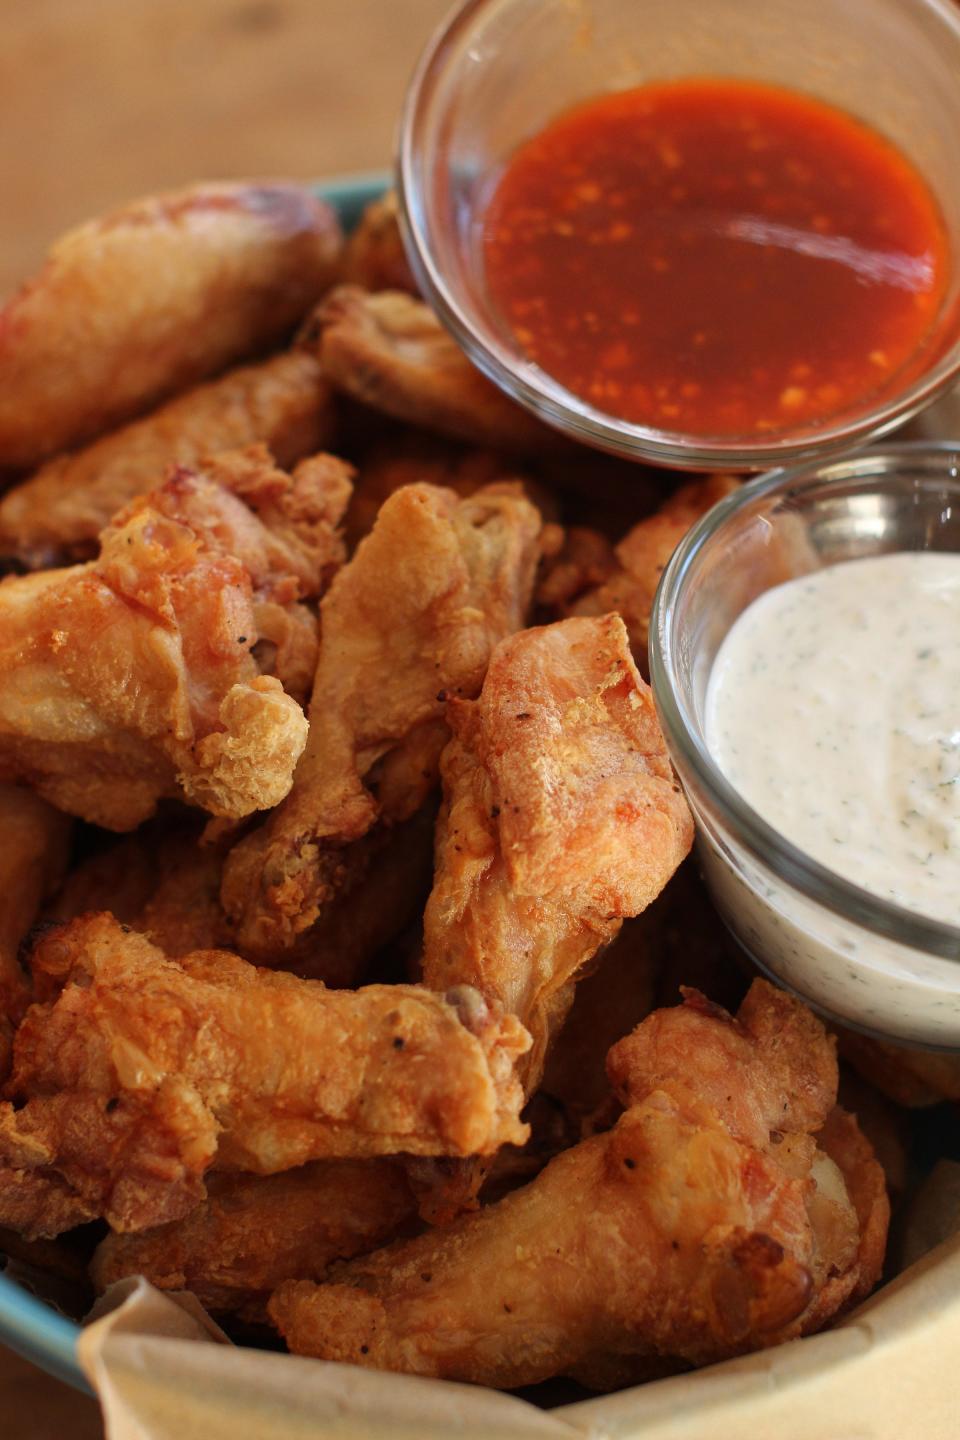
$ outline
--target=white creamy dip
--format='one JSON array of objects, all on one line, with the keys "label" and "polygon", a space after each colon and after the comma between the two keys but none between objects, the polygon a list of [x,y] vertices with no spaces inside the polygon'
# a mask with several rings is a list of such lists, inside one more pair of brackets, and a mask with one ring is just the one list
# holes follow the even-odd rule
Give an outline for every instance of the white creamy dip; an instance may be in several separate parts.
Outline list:
[{"label": "white creamy dip", "polygon": [[705,723],[707,744],[726,776],[756,811],[809,855],[861,887],[914,911],[960,926],[960,554],[913,552],[872,557],[830,567],[767,591],[740,616],[718,652],[708,684]]},{"label": "white creamy dip", "polygon": [[[960,554],[916,552],[871,557],[829,567],[765,592],[740,615],[717,653],[706,693],[704,730],[708,748],[733,786],[761,816],[805,853],[858,886],[919,914],[960,926]],[[719,901],[762,964],[835,1015],[909,1039],[960,1045],[960,961],[943,960],[880,939],[812,904],[755,866],[742,854],[721,856],[707,833],[704,858]]]}]

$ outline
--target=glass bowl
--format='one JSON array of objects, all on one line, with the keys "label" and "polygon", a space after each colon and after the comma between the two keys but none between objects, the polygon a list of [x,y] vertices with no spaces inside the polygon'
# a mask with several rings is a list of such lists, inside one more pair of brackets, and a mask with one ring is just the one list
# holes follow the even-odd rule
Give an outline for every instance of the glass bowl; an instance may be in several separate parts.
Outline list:
[{"label": "glass bowl", "polygon": [[[960,189],[955,180],[960,138],[960,7],[945,0],[670,0],[467,0],[433,37],[412,79],[400,125],[398,167],[401,216],[411,262],[426,297],[481,371],[540,418],[578,440],[646,462],[682,468],[756,470],[828,455],[887,432],[932,401],[960,370]],[[482,256],[482,215],[504,166],[514,149],[563,110],[596,94],[687,75],[712,75],[748,79],[798,89],[855,114],[896,143],[926,178],[941,203],[954,262],[951,283],[930,336],[907,369],[862,407],[813,427],[763,437],[705,439],[622,421],[573,394],[524,356],[486,293]]]},{"label": "glass bowl", "polygon": [[902,444],[864,453],[820,467],[796,467],[759,478],[720,502],[684,538],[664,572],[654,604],[650,630],[650,667],[655,699],[667,745],[697,822],[698,848],[706,879],[723,919],[744,950],[759,967],[835,1021],[888,1039],[942,1049],[960,1049],[960,928],[923,917],[865,891],[807,856],[757,814],[727,781],[706,748],[704,726],[707,683],[719,647],[736,619],[752,600],[777,584],[826,566],[871,555],[918,550],[960,552],[960,444]]}]

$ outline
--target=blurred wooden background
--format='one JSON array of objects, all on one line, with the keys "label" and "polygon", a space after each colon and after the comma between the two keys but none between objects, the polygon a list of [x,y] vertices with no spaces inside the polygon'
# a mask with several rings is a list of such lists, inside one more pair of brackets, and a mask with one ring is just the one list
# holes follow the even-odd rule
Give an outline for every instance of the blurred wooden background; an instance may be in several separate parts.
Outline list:
[{"label": "blurred wooden background", "polygon": [[[281,175],[310,178],[390,165],[394,122],[412,65],[432,28],[449,8],[449,0],[0,0],[6,145],[4,154],[5,200],[0,209],[0,294],[9,290],[39,263],[49,243],[68,227],[130,198],[204,178]],[[0,1434],[4,1440],[98,1440],[101,1430],[96,1406],[0,1348]]]},{"label": "blurred wooden background", "polygon": [[5,292],[37,264],[49,242],[70,225],[135,196],[205,178],[280,175],[311,178],[389,164],[394,124],[410,69],[430,31],[449,7],[450,0],[0,0],[0,42],[4,59],[5,199],[0,209],[0,292]]}]

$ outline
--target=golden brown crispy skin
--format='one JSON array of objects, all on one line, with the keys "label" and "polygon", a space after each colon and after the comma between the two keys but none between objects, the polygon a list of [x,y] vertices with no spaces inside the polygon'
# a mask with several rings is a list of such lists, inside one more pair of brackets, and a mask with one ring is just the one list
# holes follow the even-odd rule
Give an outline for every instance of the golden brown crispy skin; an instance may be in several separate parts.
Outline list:
[{"label": "golden brown crispy skin", "polygon": [[[843,1303],[862,1292],[860,1218],[836,1165],[813,1139],[832,1105],[837,1071],[824,1029],[795,1002],[758,981],[739,1021],[693,995],[669,1022],[655,1014],[614,1051],[615,1069],[630,1106],[613,1131],[587,1140],[553,1160],[530,1186],[459,1222],[333,1269],[329,1283],[286,1282],[270,1301],[269,1312],[293,1350],[333,1360],[511,1388],[575,1370],[589,1377],[594,1357],[667,1356],[701,1364],[775,1343],[823,1322]],[[865,1151],[854,1165],[869,1190],[878,1168]]]},{"label": "golden brown crispy skin", "polygon": [[237,361],[279,343],[332,281],[342,243],[334,211],[296,184],[236,182],[204,185],[139,201],[71,231],[54,245],[42,269],[0,311],[0,467],[27,467],[96,436]]},{"label": "golden brown crispy skin", "polygon": [[87,859],[70,874],[45,915],[51,920],[67,921],[89,912],[109,910],[116,919],[145,935],[172,958],[200,949],[231,948],[232,934],[218,899],[222,868],[222,846],[199,843],[203,824],[191,818],[169,823],[149,823]]},{"label": "golden brown crispy skin", "polygon": [[[259,517],[238,498],[209,480],[178,469],[163,487],[135,503],[104,532],[100,557],[87,565],[7,579],[0,584],[0,777],[22,779],[61,808],[113,830],[132,829],[152,813],[160,796],[179,794],[215,815],[238,818],[276,804],[285,796],[306,737],[306,717],[277,679],[263,675],[250,649],[257,644],[256,603],[274,606],[297,595],[301,570],[313,564],[310,523],[303,543],[295,543],[285,519],[276,520],[268,502]],[[244,563],[220,548],[225,543],[241,550]]]},{"label": "golden brown crispy skin", "polygon": [[397,492],[383,505],[376,526],[335,579],[321,605],[322,643],[310,708],[310,738],[287,801],[233,849],[225,867],[222,903],[235,922],[242,950],[271,963],[317,923],[351,874],[351,848],[379,824],[398,824],[419,811],[436,783],[440,753],[447,735],[443,709],[448,695],[478,693],[494,644],[522,624],[532,591],[541,527],[539,514],[514,486],[492,486],[463,501],[441,488],[415,484]]},{"label": "golden brown crispy skin", "polygon": [[417,296],[418,288],[407,259],[399,226],[397,197],[394,191],[390,190],[365,208],[358,224],[348,237],[344,249],[342,272],[346,281],[372,291],[401,290]]},{"label": "golden brown crispy skin", "polygon": [[237,368],[170,401],[151,414],[109,434],[76,453],[58,456],[0,499],[0,553],[32,568],[90,558],[97,553],[97,537],[117,511],[140,493],[156,485],[172,463],[191,465],[220,451],[263,441],[284,469],[330,442],[333,431],[333,399],[316,360],[303,352],[289,352],[254,365]]},{"label": "golden brown crispy skin", "polygon": [[[257,600],[281,603],[319,597],[346,554],[339,527],[351,495],[353,468],[333,455],[319,454],[301,461],[290,474],[278,467],[266,446],[259,443],[207,457],[194,468],[175,466],[163,487],[151,494],[146,503],[204,535],[243,565],[249,573]],[[139,512],[145,502],[139,498],[113,518],[104,536]]]},{"label": "golden brown crispy skin", "polygon": [[68,861],[71,830],[71,821],[30,791],[0,783],[0,1080],[7,1074],[13,1029],[29,1003],[29,988],[18,958],[21,943],[38,917],[42,903],[60,883]]},{"label": "golden brown crispy skin", "polygon": [[[199,824],[187,823],[147,825],[91,857],[72,872],[46,914],[50,919],[69,920],[89,911],[109,909],[116,918],[146,936],[173,958],[197,949],[227,948],[244,956],[234,928],[220,901],[224,855],[230,834],[214,839]],[[364,977],[374,956],[421,915],[432,878],[433,808],[427,805],[407,822],[389,829],[381,827],[354,848],[338,894],[302,945],[277,953],[276,967],[335,986],[355,986]]]},{"label": "golden brown crispy skin", "polygon": [[[146,503],[200,535],[242,564],[252,581],[254,628],[253,653],[261,673],[276,675],[298,703],[306,703],[316,667],[318,640],[315,613],[299,602],[319,598],[346,553],[339,526],[351,494],[352,467],[332,455],[319,454],[300,461],[290,475],[278,468],[265,445],[254,444],[235,451],[223,452],[200,461],[195,469],[177,466],[161,489],[153,492]],[[145,501],[138,498],[112,520],[105,537],[141,510]]]},{"label": "golden brown crispy skin", "polygon": [[[842,1307],[848,1308],[868,1295],[877,1284],[883,1269],[891,1211],[883,1170],[870,1143],[853,1115],[835,1105],[816,1137],[818,1149],[836,1168],[850,1203],[856,1212],[858,1234],[855,1251],[833,1275],[829,1274],[803,1319],[803,1333],[813,1333]],[[820,1157],[813,1163],[819,1191],[817,1220],[821,1240],[834,1256],[847,1243],[845,1207],[835,1184],[836,1176],[830,1176]]]},{"label": "golden brown crispy skin", "polygon": [[[107,847],[87,855],[71,870],[43,913],[43,920],[60,922],[73,919],[87,912],[109,910],[122,923],[130,924],[148,902],[156,887],[158,870],[163,873],[166,831],[156,822],[150,822],[129,835],[113,837]],[[177,826],[173,832],[181,840],[181,831]]]},{"label": "golden brown crispy skin", "polygon": [[[83,917],[44,935],[33,954],[32,968],[49,1000],[30,1008],[15,1037],[13,1066],[0,1113],[0,1223],[46,1235],[54,1225],[102,1214],[118,1232],[147,1228],[186,1216],[204,1197],[203,1177],[209,1168],[271,1174],[321,1158],[364,1158],[395,1153],[466,1154],[494,1152],[501,1143],[522,1142],[527,1132],[517,1117],[522,1100],[512,1067],[529,1040],[513,1017],[498,1018],[480,996],[464,987],[444,998],[415,986],[371,986],[359,991],[333,990],[286,974],[257,969],[226,951],[199,951],[172,961],[145,938],[103,914]],[[37,1211],[24,1220],[24,1187]]]},{"label": "golden brown crispy skin", "polygon": [[423,979],[434,989],[468,983],[518,1017],[533,1036],[533,1047],[524,1065],[528,1092],[539,1081],[551,1032],[563,1020],[572,998],[572,980],[601,947],[615,938],[625,916],[638,914],[656,897],[691,847],[694,824],[669,762],[649,691],[632,662],[623,623],[616,615],[595,619],[573,619],[519,633],[497,646],[478,702],[450,700],[447,713],[455,736],[443,755],[444,803],[438,827],[436,877],[425,917]]},{"label": "golden brown crispy skin", "polygon": [[738,478],[725,475],[711,475],[687,483],[674,492],[655,513],[639,523],[615,547],[618,569],[593,589],[575,600],[569,612],[578,615],[601,615],[613,610],[621,615],[627,627],[635,659],[644,674],[648,674],[647,647],[650,612],[660,576],[681,539],[696,521],[719,500],[739,486]]},{"label": "golden brown crispy skin", "polygon": [[896,1104],[912,1109],[935,1105],[946,1100],[960,1103],[960,1057],[953,1054],[931,1052],[894,1044],[842,1029],[838,1029],[840,1048],[844,1059],[862,1076]]},{"label": "golden brown crispy skin", "polygon": [[474,494],[480,487],[509,477],[509,463],[491,451],[468,449],[438,437],[401,432],[373,446],[361,458],[345,523],[347,543],[351,551],[372,528],[385,501],[398,490],[410,484],[425,483],[449,488],[462,498]]},{"label": "golden brown crispy skin", "polygon": [[507,397],[475,368],[425,303],[397,290],[370,293],[357,286],[343,285],[331,291],[307,322],[300,343],[319,355],[325,375],[334,386],[367,405],[400,420],[471,443],[511,452],[534,455],[562,451],[570,444]]},{"label": "golden brown crispy skin", "polygon": [[[528,1096],[539,1084],[550,1042],[565,1021],[577,980],[601,948],[615,940],[625,916],[638,914],[655,898],[690,849],[694,824],[669,762],[649,691],[633,665],[622,620],[610,615],[598,620],[574,619],[519,634],[497,647],[479,702],[450,702],[448,709],[454,736],[442,759],[445,798],[438,825],[435,884],[425,913],[423,980],[436,989],[467,982],[518,1017],[534,1038],[520,1071]],[[418,1165],[414,1171],[424,1217],[441,1224],[473,1202],[485,1174],[485,1163],[473,1160],[459,1167]]]},{"label": "golden brown crispy skin", "polygon": [[431,886],[435,806],[428,802],[408,820],[394,825],[379,825],[345,851],[336,872],[334,892],[318,920],[292,944],[268,956],[260,953],[247,957],[332,986],[355,986],[365,980],[379,952],[420,919]]},{"label": "golden brown crispy skin", "polygon": [[401,1166],[388,1160],[356,1161],[315,1161],[301,1168],[271,1176],[215,1175],[209,1180],[207,1199],[184,1219],[137,1234],[111,1234],[99,1245],[91,1265],[91,1278],[98,1292],[125,1276],[141,1274],[161,1290],[190,1290],[207,1309],[216,1312],[241,1312],[246,1319],[263,1319],[266,1298],[282,1281],[292,1278],[321,1279],[332,1261],[361,1255],[392,1238],[413,1212],[412,1197]]},{"label": "golden brown crispy skin", "polygon": [[345,523],[346,540],[350,551],[371,530],[383,503],[401,487],[421,482],[448,488],[464,499],[493,483],[517,483],[549,524],[545,526],[541,539],[542,555],[551,558],[562,549],[564,541],[556,498],[547,487],[519,470],[516,464],[492,451],[470,448],[449,439],[397,426],[387,438],[363,447],[358,459],[354,488]]},{"label": "golden brown crispy skin", "polygon": [[[838,1075],[834,1044],[815,1015],[794,998],[763,981],[754,981],[735,1019],[694,990],[684,992],[684,1005],[659,1010],[609,1051],[607,1072],[615,1093],[626,1107],[653,1090],[665,1087],[678,1094],[692,1055],[697,1059],[690,1081],[699,1097],[724,1115],[727,1127],[750,1145],[767,1145],[771,1128],[786,1133],[813,1133],[821,1127],[836,1098]],[[738,1081],[734,1088],[729,1081],[734,1073]]]},{"label": "golden brown crispy skin", "polygon": [[587,591],[592,591],[620,569],[613,546],[605,536],[586,526],[573,526],[566,529],[563,545],[542,568],[537,584],[536,603],[547,611],[557,614],[570,614],[574,603]]}]

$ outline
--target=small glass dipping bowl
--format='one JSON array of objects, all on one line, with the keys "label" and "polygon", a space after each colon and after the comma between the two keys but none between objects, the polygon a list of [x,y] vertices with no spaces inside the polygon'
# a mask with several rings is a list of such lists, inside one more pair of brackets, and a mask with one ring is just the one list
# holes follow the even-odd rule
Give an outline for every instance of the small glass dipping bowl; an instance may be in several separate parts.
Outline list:
[{"label": "small glass dipping bowl", "polygon": [[[960,134],[960,6],[942,0],[670,0],[468,0],[433,37],[415,72],[400,123],[398,173],[401,213],[409,254],[423,292],[478,367],[502,389],[556,428],[586,443],[645,462],[681,468],[759,470],[835,453],[888,431],[933,400],[960,370],[960,187],[956,179]],[[486,292],[482,253],[482,216],[504,166],[517,145],[567,108],[594,95],[687,75],[750,79],[803,91],[858,116],[900,146],[941,201],[953,258],[953,274],[940,313],[920,351],[861,407],[812,426],[762,437],[697,437],[623,421],[573,394],[525,356]]]},{"label": "small glass dipping bowl", "polygon": [[864,891],[804,854],[758,815],[726,780],[706,747],[704,730],[706,687],[718,649],[741,612],[760,594],[793,577],[860,557],[903,551],[960,551],[960,444],[890,446],[823,466],[785,469],[751,482],[715,506],[686,536],[664,572],[653,608],[649,641],[652,685],[667,745],[697,822],[699,855],[713,898],[729,930],[759,967],[834,1020],[886,1038],[938,1048],[960,1049],[960,928],[923,917]]}]

